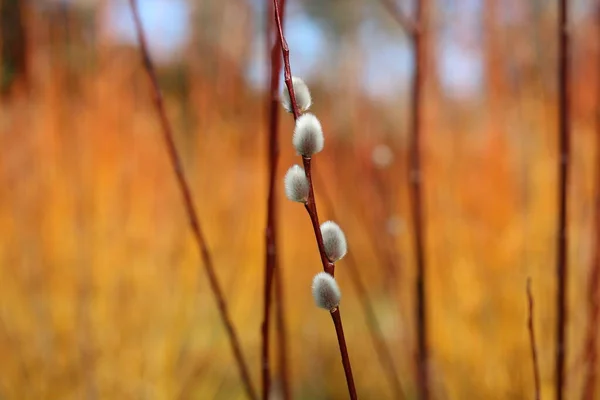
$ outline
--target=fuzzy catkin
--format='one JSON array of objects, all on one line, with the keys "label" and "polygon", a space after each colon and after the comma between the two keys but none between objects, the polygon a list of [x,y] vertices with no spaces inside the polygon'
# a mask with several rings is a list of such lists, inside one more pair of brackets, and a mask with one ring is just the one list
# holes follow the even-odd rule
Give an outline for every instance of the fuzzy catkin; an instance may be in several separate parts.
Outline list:
[{"label": "fuzzy catkin", "polygon": [[309,194],[309,184],[304,169],[298,165],[294,165],[288,169],[284,178],[285,193],[287,198],[292,201],[299,202],[306,202]]},{"label": "fuzzy catkin", "polygon": [[292,141],[297,153],[305,157],[310,157],[323,149],[324,145],[324,137],[321,125],[317,117],[309,113],[307,113],[302,115],[297,119]]},{"label": "fuzzy catkin", "polygon": [[325,272],[319,272],[313,279],[312,292],[315,303],[318,307],[331,311],[338,307],[341,299],[341,292],[337,283],[333,276]]},{"label": "fuzzy catkin", "polygon": [[[309,109],[312,104],[312,100],[310,92],[307,85],[301,78],[297,77],[292,77],[292,83],[297,106],[298,106],[300,112],[303,112]],[[284,86],[282,94],[282,104],[284,108],[287,112],[293,112],[293,109],[289,92],[286,85]]]},{"label": "fuzzy catkin", "polygon": [[332,262],[336,262],[345,256],[347,252],[347,243],[345,235],[339,225],[332,221],[326,221],[320,226],[325,252],[328,259]]}]

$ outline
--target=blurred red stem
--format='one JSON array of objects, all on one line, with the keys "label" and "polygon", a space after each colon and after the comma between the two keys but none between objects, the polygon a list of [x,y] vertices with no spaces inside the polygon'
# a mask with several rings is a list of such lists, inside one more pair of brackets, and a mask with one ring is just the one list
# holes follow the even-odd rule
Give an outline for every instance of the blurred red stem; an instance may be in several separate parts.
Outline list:
[{"label": "blurred red stem", "polygon": [[137,36],[139,42],[143,63],[152,87],[153,100],[160,120],[163,136],[169,157],[176,176],[179,188],[183,196],[186,210],[191,228],[202,259],[212,292],[216,300],[220,315],[225,326],[234,355],[244,386],[249,398],[258,399],[252,384],[249,373],[241,348],[237,334],[229,315],[226,303],[215,273],[212,258],[201,230],[198,216],[193,202],[190,188],[183,171],[181,161],[175,145],[171,126],[167,117],[162,95],[154,66],[150,57],[145,36],[139,15],[136,0],[129,0],[134,20]]},{"label": "blurred red stem", "polygon": [[[585,342],[585,352],[587,355],[587,369],[585,375],[583,400],[593,400],[596,396],[597,366],[598,351],[597,338],[598,327],[600,316],[600,75],[597,75],[597,82],[596,135],[596,168],[595,209],[595,239],[594,252],[590,274],[588,281],[588,324]],[[600,38],[600,2],[595,10],[596,16],[596,29]],[[600,57],[598,57],[597,64],[600,65]]]},{"label": "blurred red stem", "polygon": [[566,342],[568,267],[567,253],[568,245],[567,228],[568,190],[570,151],[569,134],[569,94],[568,90],[569,68],[569,54],[568,11],[566,0],[559,0],[559,24],[558,28],[559,44],[559,68],[558,75],[559,97],[559,149],[560,153],[559,162],[559,171],[558,198],[559,206],[558,211],[556,277],[557,290],[556,299],[557,314],[556,325],[556,337],[555,394],[557,400],[562,400],[564,395],[565,377]]},{"label": "blurred red stem", "polygon": [[[316,239],[324,271],[334,276],[334,264],[327,259],[324,248],[315,199],[311,171],[311,158],[303,157],[303,163],[307,179],[309,183],[309,195],[305,207],[310,217]],[[273,0],[275,19],[277,25],[284,64],[284,73],[285,83],[289,93],[292,106],[293,115],[295,121],[301,115],[297,104],[293,87],[291,70],[289,58],[289,48],[284,36],[281,20],[279,6],[277,0]],[[348,353],[343,333],[341,317],[338,311],[337,313],[332,313],[336,330],[341,355],[350,395],[352,399],[356,399],[356,392]]]},{"label": "blurred red stem", "polygon": [[[412,132],[410,139],[410,193],[414,234],[414,248],[417,267],[415,286],[415,302],[416,308],[415,313],[416,319],[418,350],[417,355],[418,382],[419,398],[425,400],[429,399],[429,387],[428,364],[426,289],[426,264],[424,246],[424,218],[422,186],[421,153],[421,137],[423,105],[423,87],[425,67],[425,35],[423,29],[417,29],[414,33],[412,42],[415,62],[412,86],[412,101],[413,109],[411,122]],[[416,20],[418,25],[423,28],[424,24],[424,11],[426,7],[426,0],[418,0],[416,6]]]},{"label": "blurred red stem", "polygon": [[[269,94],[267,99],[268,135],[267,149],[268,153],[268,186],[265,264],[264,299],[264,310],[262,326],[262,398],[266,400],[269,396],[271,388],[270,365],[270,320],[272,300],[272,288],[274,278],[276,287],[275,293],[277,305],[277,327],[282,387],[284,399],[290,399],[290,393],[286,351],[285,325],[283,305],[283,292],[279,261],[277,253],[277,210],[275,186],[276,180],[276,174],[279,156],[278,126],[279,120],[278,108],[279,104],[278,100],[279,76],[281,68],[281,58],[278,51],[277,40],[274,41],[274,25],[271,18],[267,18],[267,48],[271,48],[270,59],[270,81]],[[281,0],[281,11],[283,16],[285,1]]]},{"label": "blurred red stem", "polygon": [[534,301],[533,296],[531,290],[531,279],[528,277],[526,289],[528,302],[528,329],[529,335],[534,377],[535,391],[535,400],[540,400],[540,394],[541,390],[540,381],[540,376],[537,352],[536,343],[534,323]]}]

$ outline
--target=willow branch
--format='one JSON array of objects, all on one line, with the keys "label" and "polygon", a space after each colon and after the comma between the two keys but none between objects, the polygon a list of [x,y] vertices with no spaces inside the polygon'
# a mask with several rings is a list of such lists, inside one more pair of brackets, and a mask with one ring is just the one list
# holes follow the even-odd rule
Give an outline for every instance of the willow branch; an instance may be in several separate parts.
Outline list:
[{"label": "willow branch", "polygon": [[[313,227],[324,271],[334,276],[334,264],[329,261],[326,255],[321,231],[319,221],[313,186],[311,168],[311,158],[307,157],[303,157],[303,162],[304,168],[309,185],[309,192],[308,199],[305,206],[310,218]],[[273,0],[275,21],[277,25],[284,64],[284,80],[290,96],[294,120],[298,120],[300,113],[294,91],[289,56],[289,48],[283,32],[279,7],[277,0]],[[331,312],[335,327],[343,366],[346,378],[348,388],[351,400],[357,398],[350,361],[344,336],[341,316],[339,307]]]},{"label": "willow branch", "polygon": [[[284,311],[283,306],[283,291],[279,261],[277,253],[277,208],[275,187],[277,166],[279,157],[278,122],[279,124],[278,101],[279,76],[281,69],[281,58],[278,50],[277,41],[273,41],[275,32],[272,18],[267,18],[267,29],[266,36],[267,48],[271,48],[270,57],[270,81],[269,94],[267,99],[268,135],[267,147],[268,157],[268,187],[265,261],[264,310],[262,326],[262,398],[266,400],[269,396],[271,387],[270,366],[270,319],[272,300],[272,288],[274,279],[276,288],[275,293],[277,304],[277,327],[282,387],[284,399],[290,399],[289,378],[287,364]],[[283,15],[284,0],[280,0]],[[272,12],[272,6],[268,10]]]},{"label": "willow branch", "polygon": [[[595,214],[594,224],[595,236],[594,241],[595,245],[590,274],[588,281],[587,297],[588,299],[588,324],[585,342],[585,352],[587,356],[587,367],[585,375],[583,400],[593,400],[596,396],[598,348],[597,340],[598,334],[598,328],[600,320],[600,75],[597,75],[597,82],[596,135],[596,153]],[[596,16],[596,29],[600,38],[600,2],[595,10]],[[596,62],[600,67],[600,51]]]},{"label": "willow branch", "polygon": [[[425,65],[425,37],[424,28],[414,31],[413,40],[413,48],[415,64],[412,86],[412,105],[413,109],[411,118],[412,134],[410,138],[410,193],[413,223],[414,247],[417,269],[415,285],[415,302],[416,308],[415,313],[416,319],[418,350],[417,354],[418,386],[420,398],[424,400],[429,399],[428,354],[426,288],[426,263],[424,245],[425,234],[421,160],[421,151],[422,117],[424,105],[423,96]],[[416,19],[419,26],[424,27],[426,0],[418,0],[416,7]]]},{"label": "willow branch", "polygon": [[205,268],[211,290],[216,300],[220,316],[225,327],[239,372],[241,376],[247,394],[250,399],[257,399],[256,393],[253,387],[248,369],[241,348],[237,334],[230,317],[223,293],[214,270],[214,264],[201,229],[199,219],[192,198],[190,187],[183,172],[182,163],[176,148],[170,123],[167,117],[162,95],[154,66],[149,54],[147,43],[136,2],[135,0],[129,0],[133,16],[143,63],[153,90],[152,96],[159,118],[166,147],[177,181],[178,185],[183,197],[186,211],[191,229]]},{"label": "willow branch", "polygon": [[567,255],[568,244],[567,229],[568,191],[570,152],[569,135],[570,137],[569,111],[570,103],[568,87],[569,71],[569,46],[568,17],[567,0],[559,0],[559,24],[558,28],[559,52],[558,84],[559,88],[559,111],[558,115],[559,135],[559,149],[560,153],[558,171],[558,209],[556,279],[557,288],[556,299],[557,316],[556,323],[555,374],[555,392],[557,400],[562,400],[564,395],[566,348],[567,339],[566,335],[567,309],[568,264]]}]

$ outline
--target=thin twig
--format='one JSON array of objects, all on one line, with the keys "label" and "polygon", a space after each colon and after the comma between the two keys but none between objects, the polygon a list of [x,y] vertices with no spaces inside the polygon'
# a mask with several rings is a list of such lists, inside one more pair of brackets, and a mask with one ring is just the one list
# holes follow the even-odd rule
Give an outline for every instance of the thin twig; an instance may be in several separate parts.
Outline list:
[{"label": "thin twig", "polygon": [[[342,321],[340,312],[339,307],[331,311],[331,315],[335,328],[341,355],[342,354],[347,354],[347,349],[344,334]],[[357,399],[357,396],[354,383],[349,357],[342,357],[342,361],[346,379],[348,384],[349,394],[351,399]]]},{"label": "thin twig", "polygon": [[[588,281],[588,289],[587,293],[588,301],[588,322],[587,333],[585,343],[585,352],[587,355],[587,369],[585,375],[583,398],[585,400],[593,400],[596,396],[596,392],[598,349],[597,339],[598,327],[600,320],[600,75],[597,75],[597,86],[596,129],[597,133],[596,140],[596,157],[595,220],[595,225],[594,252],[590,274]],[[596,29],[598,33],[597,37],[600,37],[600,2],[595,10],[596,16]],[[600,57],[598,57],[597,64],[600,65]]]},{"label": "thin twig", "polygon": [[[304,168],[309,185],[309,194],[305,207],[310,217],[317,243],[324,271],[333,276],[335,265],[328,260],[325,252],[314,193],[311,170],[311,158],[307,157],[303,157],[303,162]],[[293,87],[291,70],[289,58],[289,48],[283,32],[279,7],[277,0],[273,0],[275,21],[277,25],[284,64],[284,78],[290,97],[294,119],[297,120],[300,114]],[[344,336],[341,316],[339,307],[331,312],[333,318],[348,388],[351,400],[357,399],[350,361]]]},{"label": "thin twig", "polygon": [[565,383],[565,368],[567,337],[566,338],[567,310],[568,262],[567,258],[568,240],[567,233],[568,187],[569,177],[570,147],[569,138],[570,134],[569,113],[570,102],[568,89],[569,69],[569,48],[568,13],[567,0],[559,0],[559,23],[558,27],[559,51],[558,83],[559,89],[559,111],[558,115],[559,135],[559,147],[560,155],[559,160],[558,209],[556,279],[557,288],[556,301],[557,312],[556,327],[556,345],[555,352],[556,364],[555,394],[557,400],[562,400]]},{"label": "thin twig", "polygon": [[241,348],[237,334],[229,315],[222,290],[219,285],[214,269],[214,265],[204,237],[200,227],[200,222],[192,198],[190,187],[184,174],[181,161],[175,145],[171,126],[167,117],[162,95],[154,66],[150,57],[145,36],[136,2],[135,0],[129,0],[133,16],[141,52],[142,60],[153,90],[153,99],[160,120],[163,136],[169,157],[178,182],[179,188],[183,196],[185,207],[191,228],[202,259],[212,292],[217,302],[220,315],[225,326],[238,368],[246,391],[249,398],[253,399],[257,398]]},{"label": "thin twig", "polygon": [[[277,327],[282,387],[284,399],[290,399],[289,379],[287,366],[285,328],[283,304],[283,292],[279,261],[277,253],[277,210],[275,186],[279,151],[278,129],[279,117],[278,109],[279,105],[278,100],[279,77],[281,69],[281,57],[278,50],[277,40],[273,34],[275,33],[273,20],[269,17],[267,21],[267,29],[266,36],[267,48],[271,48],[270,57],[270,81],[269,94],[267,100],[268,134],[267,148],[268,154],[268,186],[265,269],[264,296],[264,312],[262,326],[262,398],[266,400],[269,396],[271,388],[270,367],[270,319],[272,299],[272,287],[274,278],[276,289],[275,293],[277,304]],[[281,0],[282,18],[285,0]],[[269,13],[273,11],[269,6]]]},{"label": "thin twig", "polygon": [[416,30],[413,35],[414,73],[412,85],[412,105],[413,109],[411,121],[412,131],[410,138],[410,193],[413,222],[414,238],[414,247],[417,269],[415,288],[416,322],[418,347],[417,360],[419,396],[423,400],[428,400],[429,394],[427,323],[426,290],[426,263],[424,245],[425,234],[422,186],[421,151],[422,116],[424,107],[423,94],[425,66],[425,53],[426,49],[424,29],[425,24],[426,0],[418,0],[416,6],[416,20],[421,29]]},{"label": "thin twig", "polygon": [[[352,252],[348,252],[345,258],[350,279],[358,295],[360,303],[364,312],[370,336],[377,354],[378,360],[387,376],[390,385],[394,394],[394,399],[405,399],[405,395],[392,357],[392,352],[385,340],[370,299],[365,285],[360,277],[358,263]],[[326,209],[331,215],[332,219],[337,219],[333,203],[326,189],[321,192]],[[316,179],[323,182],[323,179],[319,173],[315,172]]]},{"label": "thin twig", "polygon": [[288,360],[287,355],[287,327],[285,319],[285,307],[283,291],[282,275],[281,271],[276,272],[274,277],[275,281],[275,294],[277,302],[276,314],[276,318],[278,354],[278,362],[281,386],[284,400],[288,400],[292,398],[292,393],[291,380],[289,376]]},{"label": "thin twig", "polygon": [[531,278],[528,278],[526,288],[528,303],[528,327],[532,360],[533,365],[533,369],[535,389],[535,400],[540,400],[540,394],[541,390],[540,381],[540,376],[537,352],[536,343],[534,323],[534,301],[533,296],[531,290]]}]

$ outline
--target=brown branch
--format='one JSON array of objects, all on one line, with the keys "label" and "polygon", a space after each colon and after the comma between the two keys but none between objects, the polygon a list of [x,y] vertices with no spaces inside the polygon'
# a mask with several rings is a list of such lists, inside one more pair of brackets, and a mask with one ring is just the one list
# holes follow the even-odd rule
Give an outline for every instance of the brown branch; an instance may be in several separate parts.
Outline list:
[{"label": "brown branch", "polygon": [[177,179],[178,185],[184,199],[184,204],[195,241],[202,259],[212,292],[217,302],[219,313],[224,324],[245,389],[249,398],[257,399],[256,393],[253,387],[250,376],[241,348],[237,334],[229,315],[222,290],[219,285],[214,269],[214,265],[204,237],[200,227],[200,222],[192,198],[190,187],[184,174],[181,161],[175,145],[172,129],[167,117],[162,95],[154,66],[150,57],[144,32],[135,0],[129,0],[134,20],[137,36],[139,42],[142,60],[153,90],[153,99],[160,121],[164,140],[171,163]]},{"label": "brown branch", "polygon": [[[262,326],[262,398],[266,400],[269,396],[271,387],[270,368],[270,319],[272,299],[272,287],[274,277],[276,287],[277,315],[279,358],[284,399],[290,399],[289,381],[287,365],[284,312],[283,307],[283,291],[280,273],[278,270],[280,266],[277,254],[277,210],[275,186],[277,166],[279,157],[278,124],[279,123],[278,100],[279,77],[281,69],[281,57],[278,51],[277,41],[274,36],[275,31],[272,18],[267,18],[267,29],[266,36],[267,48],[271,48],[270,59],[270,81],[269,94],[267,100],[268,134],[267,148],[268,154],[268,187],[265,261],[264,312]],[[281,0],[282,16],[284,12],[285,1]],[[271,6],[268,12],[273,11]]]},{"label": "brown branch", "polygon": [[[344,334],[340,311],[339,307],[331,311],[331,315],[335,328],[341,355],[342,354],[347,354],[347,349]],[[349,357],[342,357],[342,361],[345,374],[348,386],[349,394],[351,399],[357,399],[357,396],[354,383]]]},{"label": "brown branch", "polygon": [[415,292],[416,318],[418,349],[417,355],[418,387],[420,398],[424,400],[429,399],[429,387],[426,300],[426,262],[424,248],[424,219],[422,186],[421,155],[421,139],[423,104],[423,87],[426,57],[425,53],[426,49],[424,29],[427,6],[426,0],[417,0],[415,18],[413,22],[393,4],[391,0],[382,0],[383,4],[394,18],[412,38],[412,42],[414,58],[414,73],[411,94],[413,109],[411,117],[412,134],[410,138],[410,166],[409,171],[410,193],[413,222],[415,254],[417,269],[417,275],[415,285]]},{"label": "brown branch", "polygon": [[[366,288],[364,282],[360,279],[358,263],[352,252],[348,252],[345,258],[350,278],[358,297],[365,316],[370,336],[372,341],[379,361],[388,379],[390,385],[394,394],[394,399],[405,399],[405,395],[392,357],[392,351],[386,343]],[[326,190],[322,190],[322,197],[328,211],[331,215],[333,219],[337,219],[331,198]],[[317,179],[323,182],[321,175],[315,172]]]},{"label": "brown branch", "polygon": [[282,388],[282,393],[284,400],[292,399],[292,391],[287,358],[287,328],[284,316],[285,316],[285,310],[282,279],[282,273],[280,271],[274,274],[275,284],[275,294],[277,302],[276,315],[277,339],[278,337],[278,362],[280,377]]},{"label": "brown branch", "polygon": [[316,238],[322,264],[325,272],[326,272],[333,276],[335,271],[335,265],[328,260],[325,251],[323,241],[315,199],[313,186],[312,173],[311,158],[303,157],[303,164],[308,182],[309,182],[309,194],[307,202],[305,203],[305,207],[309,215]]},{"label": "brown branch", "polygon": [[[587,296],[588,300],[588,324],[585,345],[585,352],[587,355],[587,369],[585,375],[583,398],[585,400],[593,400],[596,396],[597,369],[598,351],[597,337],[598,327],[600,320],[600,74],[597,74],[597,88],[596,129],[597,133],[596,142],[596,172],[595,205],[595,241],[594,252],[588,284]],[[600,38],[600,2],[595,10],[596,16],[596,29]],[[600,70],[600,56],[596,61],[599,66],[596,70]]]},{"label": "brown branch", "polygon": [[528,327],[532,360],[533,365],[533,369],[535,389],[535,400],[540,400],[540,394],[541,390],[540,381],[540,376],[536,344],[534,322],[534,301],[533,296],[531,290],[531,280],[532,279],[528,278],[526,288],[528,303]]},{"label": "brown branch", "polygon": [[[425,234],[422,186],[421,151],[422,116],[424,107],[423,94],[425,66],[425,53],[426,49],[424,29],[419,29],[413,34],[414,75],[412,85],[412,102],[413,110],[411,118],[412,132],[410,139],[410,193],[414,234],[414,247],[417,269],[415,288],[416,322],[418,347],[417,360],[419,396],[423,400],[427,400],[429,396],[428,358],[426,290],[426,263],[424,247],[424,240]],[[416,7],[416,21],[422,28],[425,24],[426,0],[418,0]]]},{"label": "brown branch", "polygon": [[[311,157],[303,157],[303,162],[304,168],[309,185],[309,194],[305,207],[310,217],[311,222],[315,235],[324,271],[334,276],[334,264],[329,261],[326,256],[319,221],[313,186],[311,170]],[[300,114],[293,87],[292,77],[289,56],[289,48],[283,32],[279,7],[277,0],[273,0],[275,21],[277,25],[284,64],[284,77],[286,86],[289,92],[294,120],[297,120]],[[357,398],[352,372],[350,361],[343,332],[341,315],[338,307],[332,313],[345,374],[351,400]]]},{"label": "brown branch", "polygon": [[562,400],[564,395],[565,379],[565,368],[567,337],[566,338],[567,310],[568,262],[567,258],[568,240],[567,233],[568,187],[569,177],[570,147],[569,138],[570,134],[569,113],[570,102],[568,89],[569,69],[569,48],[568,13],[567,0],[559,0],[559,24],[558,28],[559,52],[558,84],[559,88],[559,111],[558,115],[559,135],[559,155],[558,214],[557,239],[556,280],[557,288],[556,298],[557,316],[556,322],[555,375],[555,394],[557,400]]}]

